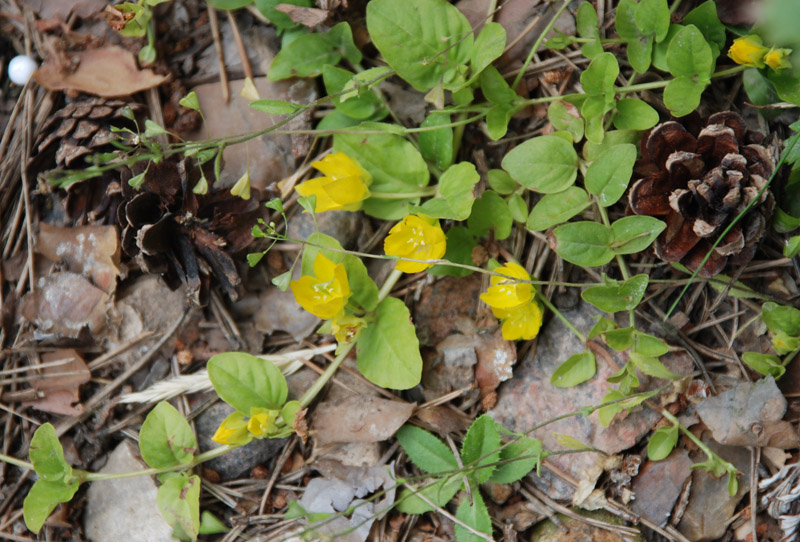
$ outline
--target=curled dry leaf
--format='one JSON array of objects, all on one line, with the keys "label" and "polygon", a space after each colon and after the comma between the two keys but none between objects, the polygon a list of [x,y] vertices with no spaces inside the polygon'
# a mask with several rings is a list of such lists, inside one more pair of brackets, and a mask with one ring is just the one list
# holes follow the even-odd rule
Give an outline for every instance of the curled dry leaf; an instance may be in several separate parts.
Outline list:
[{"label": "curled dry leaf", "polygon": [[35,291],[26,295],[22,300],[20,312],[23,317],[37,326],[37,335],[44,337],[61,337],[78,338],[83,329],[88,328],[93,334],[102,330],[106,323],[106,315],[110,302],[110,296],[81,276],[70,272],[59,272],[39,279]]},{"label": "curled dry leaf", "polygon": [[321,445],[344,442],[377,442],[389,439],[410,417],[414,408],[414,404],[388,400],[366,395],[352,395],[347,397],[321,403],[316,410],[311,427],[314,438]]},{"label": "curled dry leaf", "polygon": [[152,69],[139,69],[132,52],[117,46],[108,46],[100,48],[81,51],[70,54],[78,67],[72,71],[64,70],[55,57],[48,58],[39,70],[34,73],[34,78],[39,84],[52,91],[64,90],[82,92],[93,95],[105,97],[126,96],[158,86],[167,80],[167,76],[156,74]]},{"label": "curled dry leaf", "polygon": [[324,9],[313,8],[309,7],[298,6],[290,4],[278,4],[275,9],[286,14],[293,22],[301,24],[309,28],[313,28],[318,25],[323,23],[328,19],[330,12]]},{"label": "curled dry leaf", "polygon": [[39,394],[40,398],[23,404],[40,410],[57,414],[72,416],[80,415],[83,411],[83,407],[80,403],[79,387],[90,380],[91,374],[85,362],[79,353],[71,348],[41,354],[40,361],[42,365],[48,365],[39,372],[29,371],[32,386]]},{"label": "curled dry leaf", "polygon": [[36,251],[52,261],[64,264],[67,270],[90,278],[97,287],[110,294],[116,290],[116,280],[120,273],[120,250],[119,233],[116,226],[88,226],[65,228],[53,227],[41,222],[36,247]]}]

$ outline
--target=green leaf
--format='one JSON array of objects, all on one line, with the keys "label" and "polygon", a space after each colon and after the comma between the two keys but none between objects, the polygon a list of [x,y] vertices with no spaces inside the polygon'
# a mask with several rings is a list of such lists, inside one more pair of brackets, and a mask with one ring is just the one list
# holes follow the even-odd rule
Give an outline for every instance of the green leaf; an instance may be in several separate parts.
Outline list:
[{"label": "green leaf", "polygon": [[405,80],[419,91],[426,92],[442,82],[446,88],[451,88],[450,83],[456,81],[458,67],[468,62],[473,48],[473,41],[470,25],[465,16],[453,5],[443,0],[373,0],[367,4],[367,28],[372,41],[386,61]]},{"label": "green leaf", "polygon": [[[459,505],[456,512],[456,518],[476,531],[483,533],[490,536],[492,533],[492,524],[488,509],[479,491],[472,491],[473,504],[470,504],[469,499],[464,499]],[[455,529],[456,538],[458,542],[485,542],[485,538],[481,537],[466,529],[457,523]]]},{"label": "green leaf", "polygon": [[490,190],[486,190],[480,198],[473,203],[472,212],[469,217],[468,222],[468,227],[471,233],[477,237],[482,237],[488,234],[489,231],[494,230],[495,238],[499,240],[506,239],[510,234],[513,223],[513,218],[504,199],[496,193]]},{"label": "green leaf", "polygon": [[[413,193],[428,185],[430,176],[427,166],[419,151],[408,141],[400,136],[392,134],[369,134],[346,133],[334,135],[334,151],[345,153],[359,162],[373,177],[373,182],[370,186],[370,193],[377,194]],[[370,198],[365,201],[363,209],[369,215],[386,220],[399,220],[408,215],[408,204],[419,204],[419,197],[406,200],[393,200]]]},{"label": "green leaf", "polygon": [[564,259],[574,264],[589,267],[595,267],[605,265],[614,258],[614,253],[610,247],[613,241],[614,235],[610,227],[591,221],[585,221],[563,224],[553,230],[556,241],[556,252]]},{"label": "green leaf", "polygon": [[490,108],[487,114],[486,120],[487,124],[487,132],[491,140],[496,141],[504,137],[507,132],[509,122],[514,111],[514,109],[510,107],[497,105]]},{"label": "green leaf", "polygon": [[212,7],[216,9],[225,10],[233,10],[241,8],[246,6],[252,3],[252,0],[207,0],[208,4]]},{"label": "green leaf", "polygon": [[494,483],[503,484],[511,483],[522,479],[535,468],[537,468],[541,459],[542,449],[541,441],[528,437],[520,437],[517,441],[512,443],[501,449],[500,454],[500,462],[511,461],[497,466],[493,472],[489,481]]},{"label": "green leaf", "polygon": [[746,352],[742,354],[742,361],[751,368],[760,374],[767,376],[772,376],[777,380],[785,374],[786,370],[778,356],[765,354],[754,352]]},{"label": "green leaf", "polygon": [[492,169],[487,172],[487,180],[490,187],[496,192],[503,195],[508,195],[515,191],[518,187],[518,185],[508,173],[500,169]]},{"label": "green leaf", "polygon": [[773,85],[779,97],[784,101],[792,103],[796,105],[800,105],[800,75],[789,69],[784,69],[778,71],[770,70],[766,73],[769,80]]},{"label": "green leaf", "polygon": [[678,375],[669,370],[663,363],[656,358],[642,355],[635,352],[630,352],[629,357],[632,364],[644,374],[657,378],[676,380],[680,378],[680,375]]},{"label": "green leaf", "polygon": [[697,81],[691,76],[677,76],[666,85],[663,96],[664,102],[674,116],[678,117],[687,115],[695,110],[699,106],[702,94],[709,82],[709,80]]},{"label": "green leaf", "polygon": [[558,136],[549,135],[532,138],[519,145],[506,154],[502,161],[502,166],[519,184],[537,192],[548,194],[562,192],[572,185],[577,177],[578,163],[578,157],[572,144]]},{"label": "green leaf", "polygon": [[592,450],[592,447],[584,443],[572,436],[566,434],[556,433],[552,433],[557,443],[566,448],[573,450]]},{"label": "green leaf", "polygon": [[677,33],[672,39],[666,53],[666,60],[671,74],[676,77],[687,76],[694,78],[698,83],[708,83],[713,66],[713,60],[711,48],[700,31],[694,26],[686,26]]},{"label": "green leaf", "polygon": [[371,382],[386,389],[409,389],[417,385],[421,380],[422,361],[419,349],[419,344],[414,327],[410,320],[410,312],[403,301],[389,296],[377,305],[376,320],[363,329],[357,341],[357,363],[360,371]]},{"label": "green leaf", "polygon": [[[445,506],[456,494],[462,485],[463,476],[459,475],[447,477],[426,485],[420,489],[418,493],[422,495],[437,506]],[[397,510],[403,513],[412,514],[421,514],[431,511],[434,507],[426,502],[415,493],[409,489],[404,489],[397,500]]]},{"label": "green leaf", "polygon": [[623,311],[629,311],[635,309],[641,301],[647,288],[649,278],[648,274],[639,274],[621,282],[588,288],[581,293],[581,297],[587,302],[597,307],[604,312],[611,313]]},{"label": "green leaf", "polygon": [[138,54],[138,60],[141,66],[148,66],[155,62],[157,55],[156,50],[153,46],[148,44],[141,48]]},{"label": "green leaf", "polygon": [[634,332],[634,345],[631,347],[632,351],[643,356],[654,357],[658,357],[666,354],[669,350],[668,345],[660,339],[652,335],[637,331]]},{"label": "green leaf", "polygon": [[591,193],[597,195],[599,204],[604,207],[612,205],[620,199],[627,189],[632,173],[637,154],[636,147],[631,144],[610,145],[588,168],[585,175],[585,181],[586,189]]},{"label": "green leaf", "polygon": [[[547,112],[549,120],[557,130],[569,132],[574,142],[578,142],[583,138],[584,132],[584,121],[581,117],[576,106],[564,101],[554,101],[549,106]],[[587,5],[591,6],[591,4],[582,4],[581,7]]]},{"label": "green leaf", "polygon": [[203,510],[200,517],[199,534],[207,535],[224,533],[229,531],[228,527],[219,519],[209,511]]},{"label": "green leaf", "polygon": [[773,227],[777,233],[789,233],[800,227],[800,217],[795,217],[787,213],[780,208],[776,208],[775,213]]},{"label": "green leaf", "polygon": [[622,39],[626,41],[627,47],[627,57],[633,68],[639,73],[644,73],[649,69],[651,61],[653,44],[653,36],[647,36],[639,29],[635,19],[638,4],[633,0],[620,0],[617,7],[615,21],[615,25],[617,32]]},{"label": "green leaf", "polygon": [[336,264],[344,262],[345,254],[340,243],[334,238],[326,234],[315,232],[307,237],[301,261],[301,275],[315,276],[314,271],[314,262],[320,252],[327,258]]},{"label": "green leaf", "polygon": [[761,315],[764,322],[769,330],[774,333],[782,332],[790,336],[795,337],[800,336],[800,310],[793,307],[779,305],[773,302],[767,302],[762,305],[762,311]]},{"label": "green leaf", "polygon": [[585,190],[579,187],[571,186],[564,191],[556,194],[549,194],[542,197],[532,209],[527,221],[527,228],[533,231],[541,231],[562,223],[575,216],[591,205],[591,201]]},{"label": "green leaf", "polygon": [[651,244],[666,227],[666,223],[654,217],[646,216],[628,216],[615,221],[611,226],[614,236],[614,241],[611,248],[617,254],[631,254],[643,251]]},{"label": "green leaf", "polygon": [[69,502],[77,491],[80,485],[77,479],[68,483],[62,480],[56,481],[49,481],[41,479],[36,481],[29,491],[23,502],[23,518],[28,529],[38,534],[47,518],[59,503]]},{"label": "green leaf", "polygon": [[493,66],[488,66],[481,72],[480,79],[480,86],[485,98],[490,102],[505,109],[512,109],[518,99],[518,95],[511,89],[509,85],[497,69]]},{"label": "green leaf", "polygon": [[184,542],[195,542],[200,528],[200,519],[199,500],[201,485],[201,478],[196,475],[189,477],[182,475],[168,478],[158,489],[157,498],[157,503],[159,510],[166,521],[173,529],[172,537]]},{"label": "green leaf", "polygon": [[150,467],[159,469],[188,464],[193,460],[194,454],[198,449],[197,442],[191,427],[185,418],[171,405],[167,401],[162,401],[148,414],[141,428],[139,438],[139,445],[142,458]]},{"label": "green leaf", "polygon": [[600,317],[597,322],[592,328],[586,338],[589,340],[604,334],[609,331],[617,328],[617,325],[615,321],[606,317]]},{"label": "green leaf", "polygon": [[470,61],[470,68],[473,74],[478,74],[493,61],[501,56],[506,44],[506,29],[500,24],[495,22],[491,22],[484,25],[476,39],[472,51]]},{"label": "green leaf", "polygon": [[257,407],[275,410],[280,409],[285,402],[288,394],[288,390],[285,378],[281,372],[272,362],[258,358],[250,354],[242,352],[228,352],[214,355],[209,361],[207,366],[210,380],[221,399],[239,411],[249,415],[251,407]]},{"label": "green leaf", "polygon": [[325,65],[337,65],[343,56],[356,65],[361,61],[361,53],[354,44],[351,30],[348,23],[342,21],[326,33],[315,33],[301,35],[280,50],[274,59],[267,74],[267,78],[271,81],[276,81],[292,77],[311,77],[320,75]]},{"label": "green leaf", "polygon": [[62,446],[58,439],[53,424],[45,423],[37,428],[30,443],[29,456],[35,471],[42,480],[54,482],[68,479],[72,474],[72,467],[66,462]]},{"label": "green leaf", "polygon": [[[625,409],[618,403],[613,404],[602,407],[597,410],[598,420],[603,427],[609,427],[615,416]],[[612,389],[602,399],[601,403],[605,403],[621,399],[625,397],[619,390]]]},{"label": "green leaf", "polygon": [[[358,119],[370,119],[382,112],[381,118],[388,114],[379,98],[373,90],[369,89],[352,97],[347,98],[340,96],[333,98],[334,107],[350,117]],[[352,72],[335,66],[325,65],[322,69],[323,79],[327,93],[332,96],[338,94],[343,91],[356,75]]]},{"label": "green leaf", "polygon": [[634,337],[634,329],[630,327],[625,328],[610,330],[605,333],[607,345],[611,348],[618,351],[625,351],[633,345]]},{"label": "green leaf", "polygon": [[656,42],[661,42],[666,36],[669,28],[670,20],[670,12],[666,0],[641,0],[635,10],[634,17],[637,26],[642,33],[649,36],[653,36]]},{"label": "green leaf", "polygon": [[433,218],[443,219],[466,220],[470,215],[475,197],[473,191],[475,186],[480,180],[480,176],[472,162],[460,162],[447,169],[440,177],[436,197],[425,202],[419,209],[423,214]]},{"label": "green leaf", "polygon": [[[446,234],[446,251],[443,258],[454,263],[469,265],[474,265],[472,258],[472,251],[477,245],[477,241],[468,228],[461,226],[453,226]],[[430,275],[439,276],[445,275],[457,277],[463,277],[473,273],[473,271],[448,265],[436,265],[428,271]]]},{"label": "green leaf", "polygon": [[415,426],[406,424],[397,431],[396,436],[405,453],[416,466],[427,473],[434,474],[458,470],[458,463],[453,453],[447,445],[431,433]]},{"label": "green leaf", "polygon": [[509,210],[514,221],[520,223],[526,223],[529,211],[528,210],[527,204],[521,195],[516,193],[507,197],[506,200]]},{"label": "green leaf", "polygon": [[473,422],[467,432],[462,445],[461,456],[465,468],[474,469],[474,476],[478,483],[486,482],[491,476],[494,469],[494,464],[501,458],[499,449],[501,442],[500,436],[493,420],[488,414],[483,414]]},{"label": "green leaf", "polygon": [[783,249],[783,253],[784,257],[789,258],[794,258],[800,251],[800,235],[795,235],[786,240],[786,244]]},{"label": "green leaf", "polygon": [[652,66],[667,73],[669,70],[666,59],[666,53],[673,37],[684,27],[684,25],[676,24],[671,24],[666,38],[661,42],[654,45],[652,53]]},{"label": "green leaf", "polygon": [[[450,166],[454,158],[453,143],[453,129],[450,125],[434,130],[419,132],[418,142],[422,156],[427,160],[436,164],[440,169],[444,170]],[[422,123],[420,126],[426,128],[440,126],[449,124],[451,121],[450,115],[446,114],[431,112]]]},{"label": "green leaf", "polygon": [[576,27],[578,35],[583,38],[595,39],[593,42],[585,43],[581,45],[581,52],[587,58],[592,59],[603,52],[602,44],[600,40],[598,16],[594,7],[590,2],[582,2],[579,7],[576,14]]},{"label": "green leaf", "polygon": [[267,99],[253,101],[249,104],[252,108],[265,113],[277,115],[285,115],[294,113],[304,107],[290,102],[281,100]]},{"label": "green leaf", "polygon": [[591,379],[596,373],[596,364],[595,355],[589,350],[572,355],[555,370],[550,379],[550,383],[557,387],[566,388],[576,386]]},{"label": "green leaf", "polygon": [[786,355],[800,348],[800,337],[791,336],[783,332],[780,332],[773,335],[772,340],[773,347],[779,355]]},{"label": "green leaf", "polygon": [[377,307],[378,299],[378,290],[377,286],[368,273],[366,266],[360,258],[350,254],[344,256],[343,261],[352,295],[351,299],[357,303],[367,311],[373,311]]},{"label": "green leaf", "polygon": [[612,120],[615,127],[619,129],[644,130],[651,128],[657,124],[659,120],[659,116],[657,111],[647,103],[639,99],[629,98],[625,98],[617,101],[616,108],[616,112]]},{"label": "green leaf", "polygon": [[288,4],[305,7],[311,7],[313,4],[313,0],[252,0],[255,6],[276,28],[285,30],[294,29],[297,25],[288,15],[275,9],[275,6],[279,4]]},{"label": "green leaf", "polygon": [[676,445],[678,440],[679,430],[678,426],[674,425],[658,428],[651,437],[648,443],[647,449],[649,460],[658,461],[665,459],[669,455]]},{"label": "green leaf", "polygon": [[615,93],[614,83],[619,75],[619,65],[615,55],[607,51],[596,56],[591,62],[588,68],[581,74],[580,79],[584,92],[589,96],[599,96],[603,97],[606,104],[613,102]]},{"label": "green leaf", "polygon": [[708,0],[699,5],[688,13],[683,20],[683,25],[694,25],[699,29],[705,38],[712,46],[714,58],[725,48],[726,38],[725,27],[719,20],[714,0]]},{"label": "green leaf", "polygon": [[164,135],[168,133],[166,130],[157,123],[149,119],[145,119],[145,129],[144,136],[147,138],[152,138],[159,135]]}]

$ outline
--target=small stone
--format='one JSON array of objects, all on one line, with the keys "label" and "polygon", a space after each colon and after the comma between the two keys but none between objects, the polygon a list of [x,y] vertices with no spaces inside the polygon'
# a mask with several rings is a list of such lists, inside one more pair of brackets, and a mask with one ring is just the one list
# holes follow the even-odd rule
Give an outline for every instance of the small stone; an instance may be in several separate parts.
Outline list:
[{"label": "small stone", "polygon": [[[219,475],[222,481],[232,480],[250,472],[255,466],[268,462],[271,458],[279,454],[286,442],[286,439],[255,439],[246,445],[238,447],[204,464],[207,468],[215,470]],[[234,409],[225,403],[219,402],[211,406],[196,419],[196,427],[199,447],[202,453],[220,445],[211,440],[211,439],[221,423]]]},{"label": "small stone", "polygon": [[509,484],[500,484],[488,482],[480,486],[486,491],[486,495],[495,503],[499,505],[505,503],[513,493],[513,487]]},{"label": "small stone", "polygon": [[358,212],[342,211],[326,211],[316,214],[316,226],[311,215],[306,212],[298,213],[289,220],[288,237],[301,240],[307,240],[310,235],[318,231],[334,238],[346,249],[355,249],[360,235],[368,227],[362,214]]},{"label": "small stone", "polygon": [[632,487],[635,497],[631,504],[631,509],[643,517],[662,527],[666,525],[685,482],[690,475],[692,462],[686,451],[675,451],[662,461],[649,461],[642,466],[640,472],[632,482]]},{"label": "small stone", "polygon": [[[559,529],[552,521],[544,521],[535,528],[530,538],[531,542],[643,542],[644,538],[639,534],[632,536],[628,536],[617,530],[604,529],[582,520],[558,514],[558,518],[562,523],[564,530]],[[575,512],[584,516],[614,525],[621,525],[623,520],[605,511],[587,512],[575,508]]]},{"label": "small stone", "polygon": [[[120,541],[137,542],[172,542],[172,529],[163,518],[157,506],[157,485],[154,477],[148,476],[140,476],[132,478],[97,481],[90,484],[87,493],[87,501],[84,524],[87,537],[94,542]],[[148,467],[141,461],[134,445],[126,440],[119,444],[109,456],[106,465],[98,472],[107,473],[133,472],[143,470]]]}]

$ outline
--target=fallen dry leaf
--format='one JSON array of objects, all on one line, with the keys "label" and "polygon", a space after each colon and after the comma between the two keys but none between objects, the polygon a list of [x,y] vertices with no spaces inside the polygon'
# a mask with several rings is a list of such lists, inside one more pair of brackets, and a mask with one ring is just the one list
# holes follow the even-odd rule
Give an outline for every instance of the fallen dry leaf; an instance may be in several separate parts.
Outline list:
[{"label": "fallen dry leaf", "polygon": [[91,278],[95,285],[110,295],[116,288],[116,280],[120,273],[120,249],[119,234],[116,226],[54,227],[41,222],[39,236],[37,240],[36,251],[53,261],[65,264],[67,270]]},{"label": "fallen dry leaf", "polygon": [[727,445],[769,447],[784,449],[791,449],[800,446],[800,439],[791,423],[782,420],[787,408],[787,401],[771,376],[756,382],[743,382],[716,396],[708,398],[696,407],[698,413],[705,425],[711,429],[714,440]]},{"label": "fallen dry leaf", "polygon": [[79,387],[90,380],[91,374],[85,362],[79,353],[72,349],[63,349],[42,354],[40,360],[41,365],[54,364],[46,367],[39,372],[30,371],[31,384],[39,393],[41,397],[36,400],[24,403],[25,406],[31,406],[39,410],[69,416],[78,416],[84,411],[80,402]]},{"label": "fallen dry leaf", "polygon": [[330,15],[329,11],[322,9],[298,6],[290,4],[277,4],[275,9],[286,14],[293,22],[301,24],[309,28],[312,28],[326,21]]},{"label": "fallen dry leaf", "polygon": [[344,442],[377,442],[389,439],[410,417],[414,408],[414,404],[388,400],[366,395],[352,395],[347,397],[321,403],[316,410],[311,427],[311,433],[319,445]]},{"label": "fallen dry leaf", "polygon": [[512,368],[518,359],[514,341],[507,341],[503,339],[501,329],[497,328],[493,333],[475,333],[475,350],[478,361],[475,370],[475,378],[482,396],[496,389],[500,383],[512,377]]},{"label": "fallen dry leaf", "polygon": [[113,97],[126,96],[158,86],[166,81],[169,77],[157,74],[151,69],[139,69],[132,52],[117,46],[109,46],[71,53],[70,58],[77,63],[77,68],[72,72],[64,70],[55,57],[49,57],[41,67],[34,74],[35,80],[50,91],[69,90],[105,97]]},{"label": "fallen dry leaf", "polygon": [[23,317],[37,326],[39,334],[47,336],[77,338],[86,326],[92,333],[96,333],[104,327],[106,322],[106,314],[110,301],[110,296],[79,275],[71,272],[59,272],[40,278],[35,291],[26,295],[22,300],[20,312]]}]

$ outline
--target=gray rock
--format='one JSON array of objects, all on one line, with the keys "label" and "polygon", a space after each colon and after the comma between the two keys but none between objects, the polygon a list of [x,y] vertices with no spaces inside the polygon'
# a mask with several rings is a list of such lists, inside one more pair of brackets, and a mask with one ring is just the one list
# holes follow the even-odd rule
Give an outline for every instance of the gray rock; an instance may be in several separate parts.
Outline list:
[{"label": "gray rock", "polygon": [[[217,472],[223,481],[231,480],[248,474],[253,467],[264,463],[273,457],[279,454],[286,442],[286,439],[255,439],[246,445],[238,447],[204,464],[207,467]],[[224,402],[217,402],[200,415],[195,422],[200,450],[202,452],[220,446],[211,439],[221,422],[235,410]]]},{"label": "gray rock", "polygon": [[[600,404],[609,390],[617,387],[606,380],[618,370],[602,356],[596,356],[597,372],[595,377],[580,385],[569,388],[554,387],[550,382],[551,374],[571,355],[584,351],[585,347],[558,319],[552,318],[540,333],[534,355],[526,357],[514,370],[514,377],[498,387],[498,404],[489,414],[511,431],[526,431],[540,423],[587,406]],[[554,434],[566,434],[610,454],[616,454],[631,447],[648,432],[661,415],[649,410],[641,410],[616,421],[608,429],[601,426],[595,413],[588,417],[574,416],[560,420],[537,430],[532,435],[541,440],[546,450],[564,449],[556,440]],[[599,453],[587,453],[553,456],[548,459],[578,480],[594,482],[603,470],[604,458]],[[563,312],[564,316],[585,335],[594,324],[598,310],[582,302],[575,310]],[[548,478],[543,487],[553,498],[566,499],[572,498],[572,489],[556,478]],[[685,356],[664,356],[663,361],[674,372],[685,375],[692,370]],[[641,392],[655,386],[661,381],[652,382],[640,374]],[[622,360],[616,360],[619,365],[623,364]]]},{"label": "gray rock", "polygon": [[[269,335],[279,330],[289,333],[295,340],[300,341],[311,334],[319,327],[321,320],[316,316],[304,310],[296,301],[290,289],[284,292],[274,286],[261,292],[259,296],[260,306],[253,316],[254,325],[256,330]],[[300,268],[299,264],[296,268]]]},{"label": "gray rock", "polygon": [[318,232],[334,237],[346,249],[352,249],[356,248],[359,237],[367,225],[366,221],[361,213],[346,211],[326,211],[316,215],[316,226],[311,215],[306,212],[298,213],[289,220],[288,231],[288,237],[301,240],[305,240],[319,228]]},{"label": "gray rock", "polygon": [[639,473],[633,481],[632,488],[636,498],[631,504],[632,510],[638,514],[662,527],[666,525],[685,482],[691,473],[690,467],[693,463],[685,450],[672,452],[666,459],[659,461],[649,461],[643,465]]},{"label": "gray rock", "polygon": [[[84,526],[87,537],[94,542],[122,541],[135,542],[172,542],[172,529],[163,518],[157,507],[157,485],[155,479],[150,476],[92,482],[88,487],[86,511],[84,517]],[[99,472],[104,473],[114,473],[144,470],[147,466],[140,460],[135,445],[126,440],[119,444],[109,456],[107,463]]]}]

